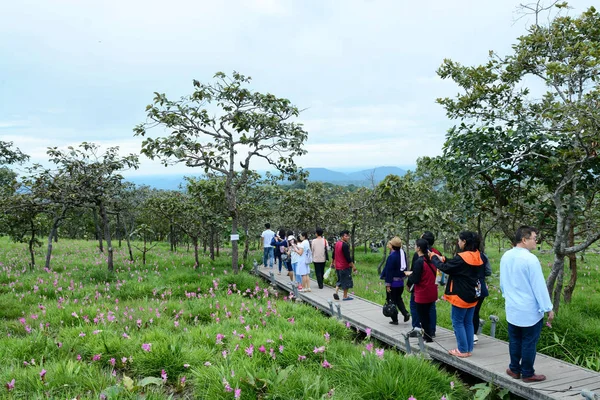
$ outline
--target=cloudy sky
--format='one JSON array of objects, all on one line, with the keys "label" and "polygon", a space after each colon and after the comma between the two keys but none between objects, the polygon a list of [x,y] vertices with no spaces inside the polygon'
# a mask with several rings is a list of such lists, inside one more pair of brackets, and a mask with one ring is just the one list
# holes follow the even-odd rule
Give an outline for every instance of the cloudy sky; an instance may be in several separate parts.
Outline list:
[{"label": "cloudy sky", "polygon": [[[518,1],[506,0],[298,0],[294,1],[276,0],[160,0],[18,0],[0,4],[0,140],[12,141],[36,162],[46,161],[46,147],[76,145],[85,140],[107,146],[120,146],[122,153],[139,152],[142,138],[133,136],[132,128],[145,120],[144,110],[157,90],[174,99],[192,92],[192,79],[209,83],[217,70],[229,73],[235,70],[253,77],[252,88],[287,98],[304,111],[299,119],[309,133],[308,154],[299,161],[301,166],[356,170],[378,166],[414,166],[418,157],[440,155],[446,130],[452,125],[434,99],[458,92],[453,83],[439,80],[434,73],[445,57],[467,64],[484,63],[490,49],[506,54],[517,36],[523,33],[531,18],[518,18]],[[185,173],[184,167],[163,167],[144,158],[141,170],[125,175]],[[572,14],[578,14],[596,1],[571,0]]]}]

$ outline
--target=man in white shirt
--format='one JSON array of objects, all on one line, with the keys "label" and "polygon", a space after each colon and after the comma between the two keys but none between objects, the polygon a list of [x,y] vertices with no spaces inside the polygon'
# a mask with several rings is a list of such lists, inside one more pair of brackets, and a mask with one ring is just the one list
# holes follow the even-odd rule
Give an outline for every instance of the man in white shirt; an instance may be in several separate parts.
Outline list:
[{"label": "man in white shirt", "polygon": [[267,267],[267,264],[272,270],[274,266],[274,247],[270,244],[276,233],[270,229],[270,224],[266,222],[265,226],[266,230],[262,232],[261,236],[263,240],[263,266]]},{"label": "man in white shirt", "polygon": [[536,355],[536,348],[542,329],[544,313],[548,311],[548,324],[554,319],[553,306],[545,282],[541,265],[538,259],[531,251],[536,248],[537,232],[535,228],[527,226],[520,226],[517,231],[515,237],[516,246],[502,256],[500,263],[500,285],[505,301],[506,315],[508,326],[510,363],[506,373],[514,379],[521,379],[525,382],[538,382],[546,380],[546,375],[536,375],[533,367]]}]

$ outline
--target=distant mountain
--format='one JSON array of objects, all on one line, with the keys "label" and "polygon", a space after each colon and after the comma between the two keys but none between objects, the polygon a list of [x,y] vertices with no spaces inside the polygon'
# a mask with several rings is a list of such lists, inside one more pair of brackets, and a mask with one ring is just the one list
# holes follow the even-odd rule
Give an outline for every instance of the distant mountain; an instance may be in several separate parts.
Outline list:
[{"label": "distant mountain", "polygon": [[[373,176],[374,183],[376,184],[383,180],[387,175],[392,174],[401,176],[405,174],[406,170],[396,167],[378,167],[376,168],[346,173],[323,168],[304,168],[309,174],[308,181],[314,181],[331,183],[341,185],[350,185],[363,186],[371,184],[371,176]],[[158,189],[173,190],[177,190],[181,184],[185,184],[183,175],[149,175],[147,176],[137,176],[126,178],[126,180],[137,185],[146,185]]]}]

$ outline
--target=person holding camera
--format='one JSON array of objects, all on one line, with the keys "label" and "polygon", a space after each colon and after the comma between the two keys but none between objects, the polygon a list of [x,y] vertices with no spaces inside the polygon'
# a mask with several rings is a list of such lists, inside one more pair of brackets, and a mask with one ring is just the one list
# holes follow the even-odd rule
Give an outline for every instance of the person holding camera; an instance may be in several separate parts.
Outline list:
[{"label": "person holding camera", "polygon": [[[386,265],[381,273],[380,278],[385,280],[386,290],[386,302],[393,302],[404,317],[404,323],[410,319],[410,315],[407,310],[402,297],[404,290],[404,284],[405,272],[407,269],[407,258],[406,254],[402,248],[402,242],[400,238],[396,236],[389,241],[388,246],[390,249],[390,253],[386,261]],[[391,315],[392,320],[389,324],[398,325],[398,318],[397,313]]]}]

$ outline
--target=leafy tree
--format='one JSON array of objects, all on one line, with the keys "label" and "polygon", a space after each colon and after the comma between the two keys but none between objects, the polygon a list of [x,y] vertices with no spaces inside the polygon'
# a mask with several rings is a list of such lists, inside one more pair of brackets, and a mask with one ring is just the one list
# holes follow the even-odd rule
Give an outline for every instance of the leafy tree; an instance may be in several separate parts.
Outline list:
[{"label": "leafy tree", "polygon": [[21,150],[17,148],[13,148],[13,142],[0,141],[0,166],[9,164],[22,163],[29,160],[29,156],[21,152]]},{"label": "leafy tree", "polygon": [[[225,195],[233,234],[237,233],[239,220],[238,195],[250,176],[252,161],[258,158],[264,160],[284,175],[293,175],[297,170],[294,158],[307,152],[302,147],[308,136],[300,124],[290,121],[299,115],[299,110],[287,99],[251,91],[245,87],[251,78],[234,72],[231,78],[220,72],[215,75],[216,81],[210,85],[194,80],[194,93],[177,101],[169,100],[165,94],[155,93],[153,104],[146,106],[148,122],[139,125],[134,129],[135,135],[146,136],[149,128],[164,125],[170,132],[168,136],[155,139],[148,137],[142,142],[142,153],[153,159],[158,157],[165,165],[183,163],[191,167],[200,167],[225,179]],[[238,273],[238,241],[233,241],[232,246],[232,266],[234,273]],[[220,115],[210,115],[217,107]],[[238,161],[240,170],[235,171]]]},{"label": "leafy tree", "polygon": [[[553,239],[554,262],[547,284],[556,313],[559,307],[563,283],[565,257],[585,249],[600,238],[600,226],[590,218],[591,208],[587,208],[600,188],[600,182],[597,178],[600,171],[597,152],[600,141],[600,90],[598,83],[600,68],[600,13],[592,7],[578,17],[556,15],[543,26],[541,15],[552,10],[537,3],[533,10],[537,22],[529,27],[526,34],[518,38],[511,54],[504,57],[492,51],[486,65],[467,67],[446,59],[437,73],[443,78],[450,78],[460,86],[463,91],[456,97],[437,100],[444,106],[449,118],[462,120],[460,124],[449,130],[443,156],[452,161],[464,179],[478,180],[481,188],[488,187],[496,192],[496,206],[511,208],[518,213],[520,199],[531,199],[533,189],[543,187],[547,197],[537,199],[537,203],[553,209],[554,232],[547,232]],[[578,244],[568,240],[571,230],[582,220],[586,221],[585,236]],[[555,4],[563,11],[567,3]]]},{"label": "leafy tree", "polygon": [[123,176],[118,172],[131,168],[138,168],[138,156],[133,154],[121,158],[118,153],[118,147],[110,147],[101,155],[99,145],[84,142],[76,148],[69,146],[67,151],[62,151],[55,147],[48,150],[50,161],[58,165],[61,170],[70,177],[75,184],[70,187],[74,190],[71,194],[81,206],[94,207],[99,210],[104,230],[104,234],[107,244],[107,265],[109,272],[114,270],[112,242],[108,208],[113,205],[113,198],[123,184]]}]

